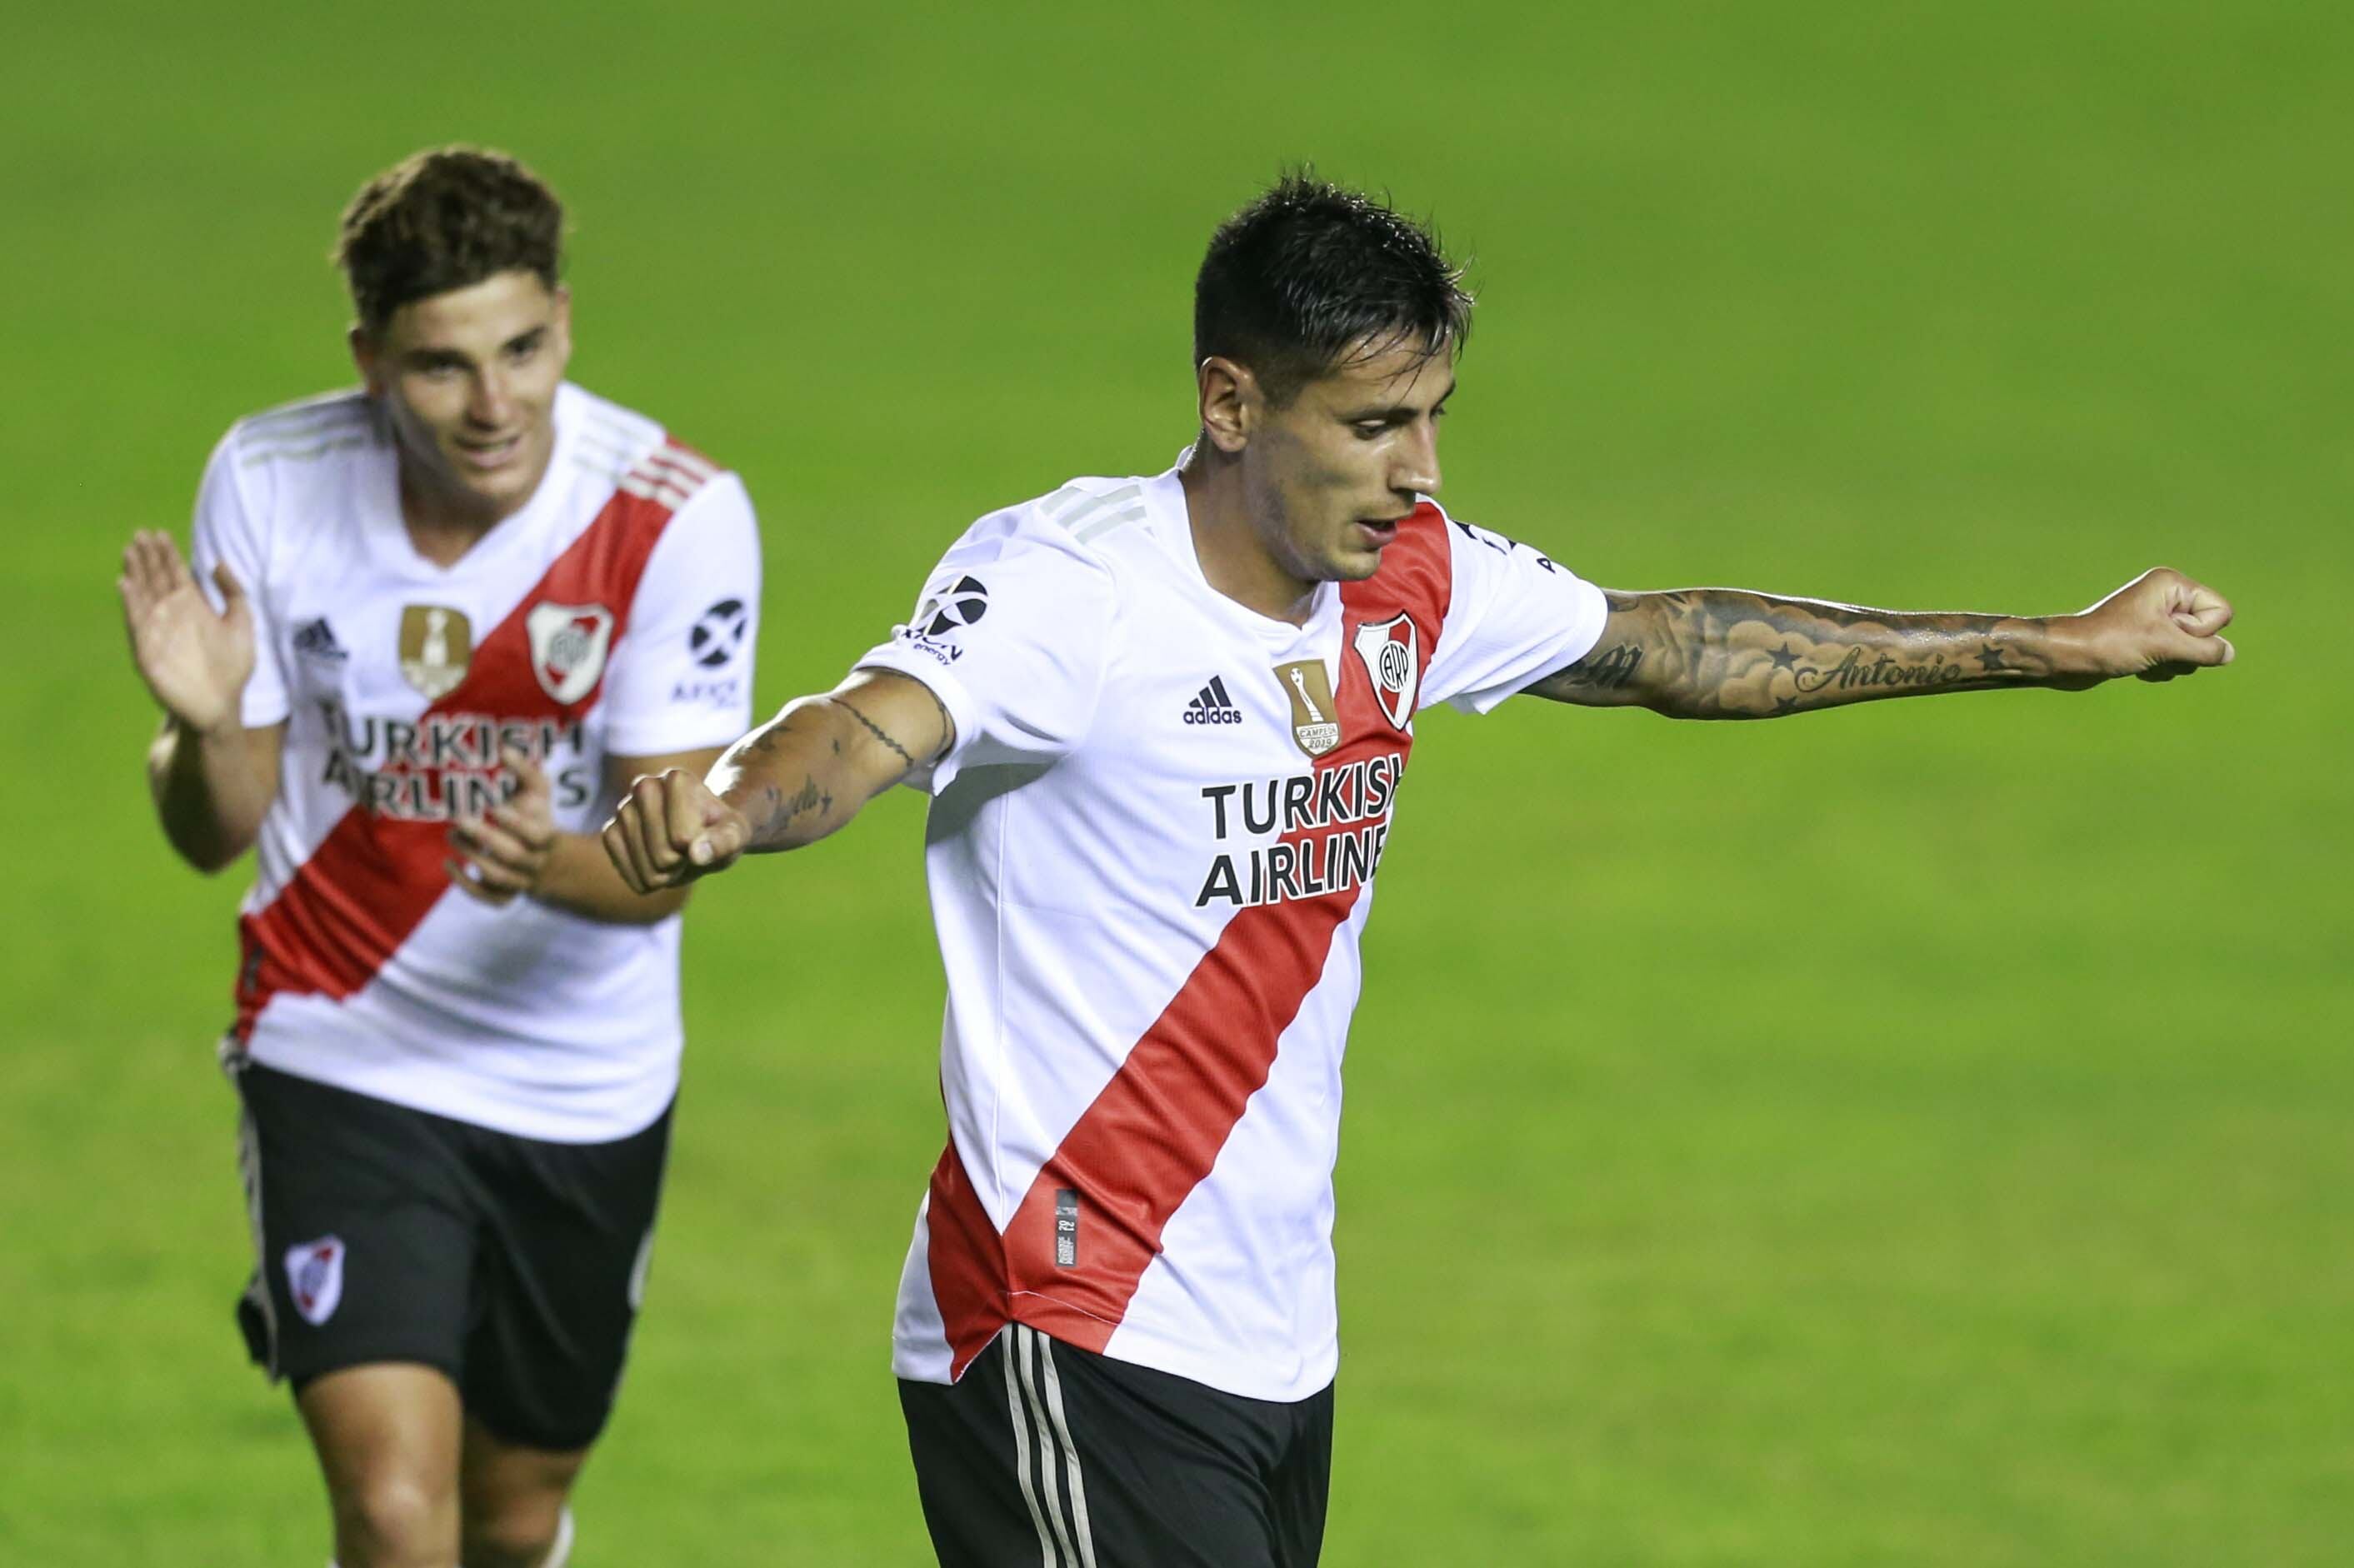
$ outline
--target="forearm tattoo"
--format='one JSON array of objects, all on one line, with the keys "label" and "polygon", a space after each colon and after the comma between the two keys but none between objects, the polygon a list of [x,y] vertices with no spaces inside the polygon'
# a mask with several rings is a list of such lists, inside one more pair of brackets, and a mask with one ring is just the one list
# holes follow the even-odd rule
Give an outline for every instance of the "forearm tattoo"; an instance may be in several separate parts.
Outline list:
[{"label": "forearm tattoo", "polygon": [[1632,643],[1619,643],[1594,652],[1558,672],[1549,682],[1564,686],[1612,690],[1628,687],[1640,668],[1645,650]]},{"label": "forearm tattoo", "polygon": [[[747,818],[754,850],[790,848],[822,836],[839,823],[832,821],[836,798],[832,787],[821,783],[806,763],[809,736],[801,734],[817,718],[812,705],[797,705],[737,743],[723,757],[713,776],[724,797],[733,799]],[[796,789],[782,782],[794,771],[802,771],[802,781]],[[802,751],[798,758],[791,748],[796,736]],[[832,755],[839,755],[839,741],[832,743]]]},{"label": "forearm tattoo", "polygon": [[1584,658],[1528,688],[1533,694],[1588,705],[1638,704],[1681,718],[1767,718],[1884,696],[2049,683],[2055,675],[2046,620],[1964,614],[1895,612],[1820,601],[1781,599],[1739,590],[1712,588],[1636,595],[1609,593],[1610,616],[1602,641]]},{"label": "forearm tattoo", "polygon": [[821,820],[832,810],[832,795],[821,789],[813,777],[805,776],[802,788],[790,795],[778,784],[763,784],[746,814],[751,825],[755,843],[766,844],[786,834],[797,820],[813,812]]},{"label": "forearm tattoo", "polygon": [[[751,848],[761,850],[788,849],[823,837],[854,816],[869,793],[918,765],[907,747],[853,702],[832,694],[799,700],[769,724],[743,737],[724,755],[711,775],[714,788],[743,811],[751,830]],[[858,744],[856,736],[832,715],[841,712],[900,763],[891,778],[880,778],[871,767],[845,772],[844,750]],[[938,714],[943,736],[952,736],[951,721],[937,695],[927,690]],[[786,782],[797,773],[801,776],[798,787]]]}]

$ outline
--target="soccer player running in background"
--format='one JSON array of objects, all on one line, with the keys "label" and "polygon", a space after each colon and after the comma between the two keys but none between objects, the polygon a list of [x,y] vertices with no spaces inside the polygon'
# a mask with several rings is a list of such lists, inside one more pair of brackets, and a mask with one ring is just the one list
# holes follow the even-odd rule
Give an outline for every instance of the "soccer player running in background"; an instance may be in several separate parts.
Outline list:
[{"label": "soccer player running in background", "polygon": [[569,384],[570,299],[558,281],[563,209],[536,176],[504,154],[452,147],[417,154],[366,184],[343,216],[338,258],[357,310],[349,341],[364,386],[241,420],[215,450],[196,507],[192,571],[164,533],[135,536],[120,583],[135,664],[167,716],[147,766],[164,833],[184,859],[210,874],[258,843],[257,878],[242,906],[235,1022],[222,1050],[243,1102],[241,1157],[259,1260],[239,1313],[255,1361],[291,1383],[326,1478],[340,1568],[540,1568],[567,1555],[567,1490],[609,1414],[647,1270],[681,1052],[679,888],[625,886],[592,834],[626,779],[674,768],[699,775],[747,725],[760,556],[755,519],[742,483],[644,418]]},{"label": "soccer player running in background", "polygon": [[939,1560],[954,1568],[1110,1568],[1115,1563],[1299,1568],[1317,1560],[1325,1516],[1337,1349],[1331,1226],[1343,1044],[1360,982],[1359,940],[1419,709],[1442,702],[1482,713],[1517,694],[1693,718],[1774,717],[1879,697],[2171,676],[2230,660],[2225,601],[2174,571],[2153,570],[2080,615],[1903,614],[1729,589],[1606,593],[1538,551],[1440,510],[1437,436],[1472,302],[1430,235],[1384,206],[1324,183],[1290,178],[1220,228],[1197,277],[1193,343],[1200,431],[1173,470],[1152,477],[1087,478],[981,519],[948,552],[907,621],[831,694],[801,699],[733,747],[705,780],[686,768],[634,782],[604,838],[632,886],[675,889],[751,852],[795,849],[836,830],[895,781],[931,792],[927,867],[949,991],[941,1076],[949,1135],[918,1217],[898,1297],[894,1355],[920,1494]]}]

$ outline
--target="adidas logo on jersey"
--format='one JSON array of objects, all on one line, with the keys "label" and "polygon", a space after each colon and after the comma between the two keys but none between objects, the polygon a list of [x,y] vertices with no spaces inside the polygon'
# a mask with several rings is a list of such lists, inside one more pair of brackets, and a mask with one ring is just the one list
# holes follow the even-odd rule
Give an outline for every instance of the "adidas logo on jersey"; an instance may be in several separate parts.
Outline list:
[{"label": "adidas logo on jersey", "polygon": [[333,662],[341,662],[347,659],[349,652],[340,644],[324,616],[302,624],[294,632],[292,641],[296,652]]},{"label": "adidas logo on jersey", "polygon": [[1190,726],[1213,725],[1236,725],[1242,722],[1242,713],[1230,698],[1220,676],[1213,678],[1189,704],[1182,715],[1182,722]]}]

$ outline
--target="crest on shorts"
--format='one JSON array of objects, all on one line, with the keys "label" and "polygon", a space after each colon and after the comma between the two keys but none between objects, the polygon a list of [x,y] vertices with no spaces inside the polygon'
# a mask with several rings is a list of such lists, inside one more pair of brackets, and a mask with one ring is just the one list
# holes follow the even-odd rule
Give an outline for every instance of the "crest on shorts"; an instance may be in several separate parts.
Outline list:
[{"label": "crest on shorts", "polygon": [[1326,668],[1321,660],[1308,660],[1276,665],[1273,671],[1289,698],[1294,738],[1304,753],[1312,758],[1320,757],[1340,744],[1341,728]]},{"label": "crest on shorts", "polygon": [[472,652],[470,619],[461,611],[444,606],[409,605],[403,609],[398,639],[398,662],[404,679],[429,701],[436,700],[458,685],[466,674]]},{"label": "crest on shorts", "polygon": [[594,689],[603,671],[614,625],[614,613],[601,605],[566,605],[541,602],[527,612],[526,621],[534,673],[547,694],[561,705],[577,702]]},{"label": "crest on shorts", "polygon": [[343,1285],[345,1245],[337,1236],[332,1234],[288,1248],[283,1259],[289,1293],[298,1313],[314,1327],[323,1324],[339,1306]]},{"label": "crest on shorts", "polygon": [[1395,728],[1405,733],[1413,714],[1419,673],[1417,630],[1408,615],[1402,613],[1386,621],[1358,626],[1352,636],[1352,647],[1366,667],[1379,707]]}]

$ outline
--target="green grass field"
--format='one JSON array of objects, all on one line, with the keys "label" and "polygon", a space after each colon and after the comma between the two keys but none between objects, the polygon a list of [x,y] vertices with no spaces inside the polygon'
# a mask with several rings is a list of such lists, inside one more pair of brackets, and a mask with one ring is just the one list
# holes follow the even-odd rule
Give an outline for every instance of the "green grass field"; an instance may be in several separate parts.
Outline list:
[{"label": "green grass field", "polygon": [[[2174,685],[1889,705],[1778,725],[1705,726],[1550,708],[1426,724],[1372,928],[1341,1181],[1343,1346],[1331,1564],[2325,1565],[2354,1551],[2354,1073],[2347,694],[2354,20],[2321,0],[1521,6],[915,7],[859,18],[717,1],[531,12],[427,3],[337,23],[314,5],[147,4],[20,16],[0,63],[0,331],[13,667],[0,692],[16,847],[0,931],[0,1563],[314,1565],[328,1538],[308,1454],[285,1401],[244,1367],[227,1309],[248,1263],[228,1093],[212,1068],[243,870],[203,883],[164,850],[136,765],[153,717],[123,654],[111,580],[129,530],[184,522],[207,447],[240,413],[345,381],[331,222],[363,176],[426,142],[489,140],[533,159],[574,207],[578,380],[656,415],[746,474],[769,530],[762,705],[825,683],[906,609],[939,547],[977,513],[1081,473],[1157,470],[1189,438],[1188,285],[1209,227],[1289,159],[1393,192],[1469,254],[1485,301],[1447,438],[1447,501],[1614,587],[1720,582],[1925,608],[2072,609],[2161,561],[2206,577],[2240,605],[2238,666]],[[581,1565],[926,1563],[886,1358],[890,1301],[912,1212],[938,1143],[938,992],[911,795],[817,849],[714,884],[689,916],[689,1071],[663,1244],[620,1414],[581,1491]]]}]

